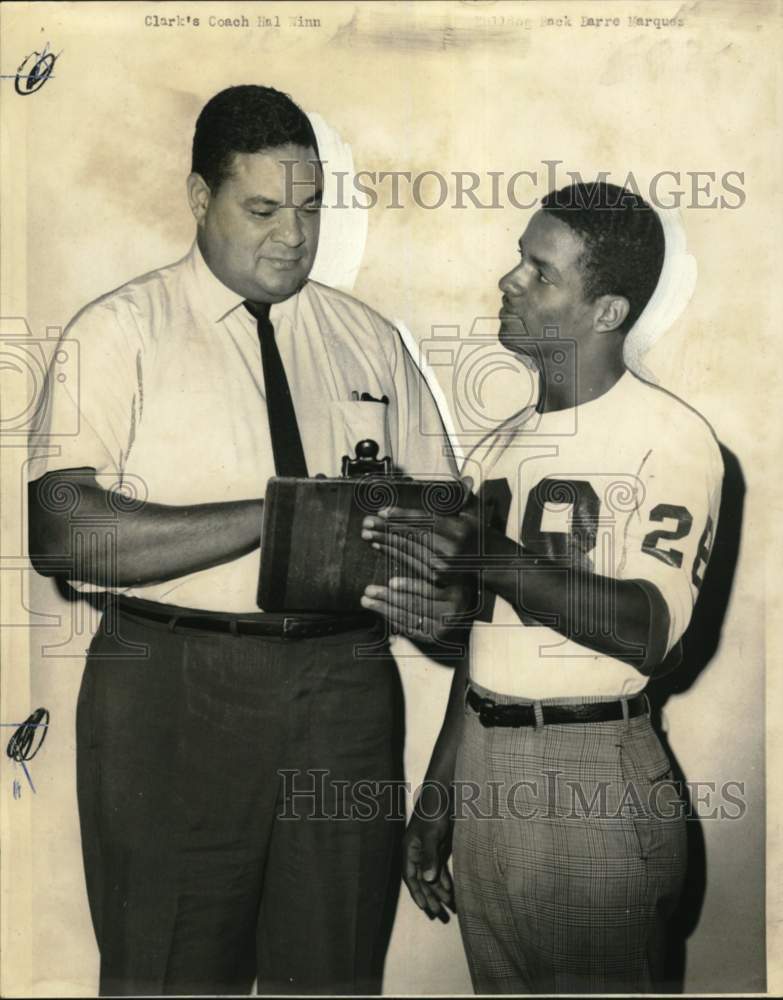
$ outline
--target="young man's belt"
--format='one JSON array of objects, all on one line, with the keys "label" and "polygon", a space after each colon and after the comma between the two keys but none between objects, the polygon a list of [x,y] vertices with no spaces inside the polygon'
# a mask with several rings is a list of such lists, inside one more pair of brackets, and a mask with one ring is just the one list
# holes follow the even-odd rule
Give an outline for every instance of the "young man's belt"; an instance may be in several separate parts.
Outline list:
[{"label": "young man's belt", "polygon": [[171,630],[178,629],[202,631],[233,635],[267,636],[294,639],[321,637],[359,629],[370,629],[378,623],[378,616],[370,612],[339,615],[294,614],[290,615],[261,613],[253,616],[181,608],[134,598],[119,597],[119,611],[136,617],[168,625]]},{"label": "young man's belt", "polygon": [[[481,724],[487,727],[520,727],[537,725],[534,704],[500,704],[479,695],[472,687],[468,687],[466,698],[467,704],[478,714]],[[541,705],[542,721],[544,725],[617,721],[624,719],[623,700],[603,702],[573,705]],[[647,713],[648,707],[646,696],[642,693],[624,701],[627,706],[627,718],[633,718]]]}]

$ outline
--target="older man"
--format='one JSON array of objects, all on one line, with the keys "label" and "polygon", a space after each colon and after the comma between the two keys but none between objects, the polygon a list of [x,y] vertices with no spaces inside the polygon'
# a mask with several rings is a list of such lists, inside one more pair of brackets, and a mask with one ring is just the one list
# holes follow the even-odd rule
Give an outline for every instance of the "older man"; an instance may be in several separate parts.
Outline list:
[{"label": "older man", "polygon": [[[216,94],[197,119],[187,191],[197,239],[183,260],[132,281],[86,306],[66,329],[63,346],[78,340],[81,362],[78,395],[53,385],[52,429],[78,415],[79,433],[33,469],[30,493],[30,552],[38,571],[67,578],[78,589],[115,593],[90,648],[77,710],[78,788],[87,889],[101,957],[101,993],[247,993],[256,977],[261,992],[376,992],[386,943],[388,905],[396,893],[400,821],[379,805],[363,822],[344,809],[338,791],[362,781],[380,784],[401,778],[402,691],[378,616],[361,611],[340,615],[265,614],[256,603],[261,518],[266,481],[273,475],[339,474],[340,459],[363,438],[374,438],[402,472],[427,476],[454,472],[435,404],[395,330],[374,311],[343,293],[308,280],[318,241],[322,178],[315,135],[306,116],[287,96],[267,87],[239,86]],[[74,505],[51,502],[54,497],[74,496]]]}]

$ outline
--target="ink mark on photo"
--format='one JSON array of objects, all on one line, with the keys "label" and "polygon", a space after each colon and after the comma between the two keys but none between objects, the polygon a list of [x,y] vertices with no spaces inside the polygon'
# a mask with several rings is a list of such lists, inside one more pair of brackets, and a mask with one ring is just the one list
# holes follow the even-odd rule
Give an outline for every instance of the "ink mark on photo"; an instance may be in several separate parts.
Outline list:
[{"label": "ink mark on photo", "polygon": [[20,65],[14,78],[14,86],[17,93],[22,96],[28,96],[41,88],[52,75],[55,63],[61,52],[56,54],[49,51],[48,41],[42,51],[34,51],[27,56]]},{"label": "ink mark on photo", "polygon": [[[50,713],[46,708],[37,708],[23,724],[5,723],[1,725],[13,725],[17,728],[9,741],[6,751],[8,757],[21,765],[28,783],[32,791],[36,793],[35,787],[25,762],[32,760],[41,748],[45,740],[49,725]],[[21,787],[19,781],[13,780],[13,795],[16,800],[21,797]]]}]

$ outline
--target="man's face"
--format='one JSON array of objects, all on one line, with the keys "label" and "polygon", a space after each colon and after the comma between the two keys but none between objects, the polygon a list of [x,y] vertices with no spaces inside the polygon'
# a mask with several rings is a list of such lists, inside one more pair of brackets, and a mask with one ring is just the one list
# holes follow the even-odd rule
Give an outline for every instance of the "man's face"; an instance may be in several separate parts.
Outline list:
[{"label": "man's face", "polygon": [[207,264],[223,283],[246,299],[262,302],[279,302],[291,296],[303,285],[313,264],[318,242],[322,188],[322,175],[314,149],[291,145],[259,152],[235,154],[229,174],[214,193],[199,186],[193,203],[199,229],[198,242]]},{"label": "man's face", "polygon": [[584,247],[583,239],[565,223],[544,211],[538,211],[532,218],[519,242],[520,262],[498,282],[503,294],[499,338],[502,344],[511,351],[526,353],[526,344],[540,343],[544,338],[544,328],[557,328],[559,338],[581,340],[592,331],[596,306],[585,298],[580,260]]}]

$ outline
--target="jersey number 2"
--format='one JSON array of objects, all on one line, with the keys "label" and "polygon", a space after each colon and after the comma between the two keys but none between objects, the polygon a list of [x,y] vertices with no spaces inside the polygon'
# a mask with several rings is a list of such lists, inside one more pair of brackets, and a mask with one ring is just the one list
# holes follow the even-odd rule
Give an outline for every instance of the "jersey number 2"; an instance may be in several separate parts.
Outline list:
[{"label": "jersey number 2", "polygon": [[[520,542],[532,553],[551,558],[567,556],[574,539],[584,555],[595,547],[600,508],[600,499],[589,481],[544,478],[529,494],[522,520]],[[684,556],[681,550],[669,544],[685,538],[692,528],[693,518],[686,506],[660,503],[650,511],[649,519],[655,523],[674,521],[673,526],[656,528],[648,533],[642,541],[642,551],[675,568],[681,568]],[[489,516],[487,520],[495,530],[506,531],[511,497],[507,480],[487,480],[482,489]],[[698,546],[691,574],[693,586],[701,588],[714,537],[714,523],[709,515]],[[542,530],[546,504],[571,506],[570,532],[563,532]],[[494,594],[483,591],[479,620],[492,621]],[[540,624],[532,620],[527,624]]]}]

